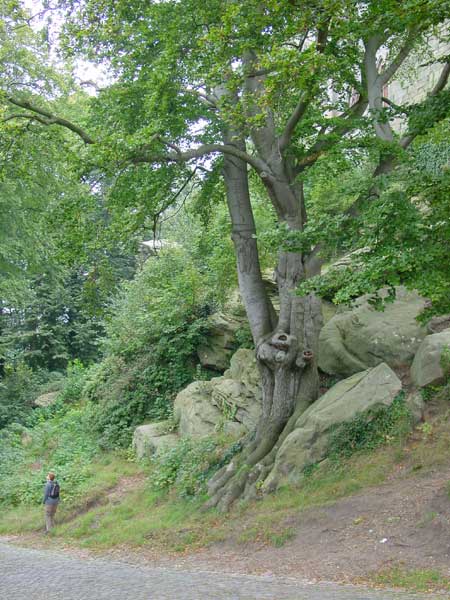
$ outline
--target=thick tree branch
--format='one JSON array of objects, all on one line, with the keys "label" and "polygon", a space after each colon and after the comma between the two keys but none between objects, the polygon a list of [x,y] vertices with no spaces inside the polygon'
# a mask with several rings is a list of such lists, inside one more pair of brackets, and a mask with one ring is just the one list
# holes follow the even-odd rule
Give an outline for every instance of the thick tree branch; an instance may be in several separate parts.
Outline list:
[{"label": "thick tree branch", "polygon": [[194,95],[204,106],[210,109],[217,110],[218,106],[217,105],[217,100],[211,95],[199,89],[193,88],[185,88],[184,90],[186,93]]},{"label": "thick tree branch", "polygon": [[[354,118],[361,118],[364,114],[368,106],[368,98],[366,89],[367,85],[365,67],[368,51],[366,46],[364,57],[362,62],[359,66],[361,85],[364,91],[360,93],[358,100],[337,117],[343,121],[325,134],[327,127],[322,126],[318,138],[308,151],[305,157],[297,162],[295,169],[295,174],[298,175],[306,169],[314,164],[326,151],[336,143],[336,136],[342,137],[355,128]],[[374,38],[373,42],[377,48],[382,42],[381,38]]]},{"label": "thick tree branch", "polygon": [[[285,128],[278,142],[279,151],[282,152],[287,148],[292,138],[295,129],[297,125],[301,120],[306,112],[311,101],[311,89],[300,94],[300,97],[294,110],[287,121]],[[326,47],[328,35],[328,26],[318,30],[317,35],[317,52],[322,55]]]},{"label": "thick tree branch", "polygon": [[255,51],[248,49],[243,54],[242,60],[246,76],[244,84],[245,95],[244,96],[244,108],[249,119],[258,119],[258,124],[250,127],[250,135],[257,152],[263,159],[268,161],[274,150],[274,142],[276,139],[274,116],[272,110],[265,107],[265,103],[259,104],[265,93],[265,75],[258,76],[254,76],[254,72],[257,71],[257,56]]},{"label": "thick tree branch", "polygon": [[444,65],[439,78],[437,82],[432,90],[429,94],[431,97],[436,95],[445,88],[449,80],[450,72],[450,56]]},{"label": "thick tree branch", "polygon": [[[183,151],[174,144],[158,136],[153,137],[173,151],[169,153],[157,154],[148,147],[144,146],[130,156],[130,161],[135,164],[142,163],[151,163],[164,161],[179,162],[187,162],[193,159],[202,157],[215,152],[232,155],[241,159],[251,166],[260,174],[270,176],[270,170],[264,161],[245,152],[230,144],[205,144],[193,149]],[[59,125],[73,131],[87,144],[95,144],[96,142],[91,136],[80,127],[64,118],[59,117],[44,109],[36,106],[25,100],[9,97],[8,101],[14,105],[32,112],[30,113],[17,113],[6,117],[4,121],[16,118],[26,118],[30,120],[35,120],[46,126]]]},{"label": "thick tree branch", "polygon": [[362,93],[359,98],[346,112],[342,114],[338,117],[344,119],[344,122],[336,126],[323,137],[315,142],[308,151],[306,156],[297,162],[296,167],[296,174],[298,175],[308,167],[312,166],[324,153],[336,143],[336,137],[345,135],[354,128],[354,119],[359,118],[363,115],[368,105],[367,99]]},{"label": "thick tree branch", "polygon": [[[174,152],[158,154],[151,150],[149,146],[144,146],[131,155],[129,159],[133,164],[159,162],[164,161],[185,162],[217,152],[232,155],[244,161],[251,166],[260,174],[270,176],[270,170],[264,161],[245,152],[230,144],[206,144],[193,149],[182,151],[174,144],[157,135],[153,137],[171,149]],[[74,132],[87,144],[93,144],[97,143],[90,135],[79,126],[64,118],[57,116],[46,110],[36,106],[26,100],[21,100],[8,96],[8,101],[14,105],[32,112],[30,113],[18,113],[8,116],[5,120],[16,118],[22,118],[33,119],[46,126],[57,125],[64,127]]]},{"label": "thick tree branch", "polygon": [[[336,137],[345,135],[353,129],[353,124],[352,122],[355,117],[362,117],[369,104],[369,92],[361,94],[358,100],[349,110],[342,114],[339,118],[345,118],[346,122],[339,125],[334,128],[321,139],[316,142],[309,150],[306,156],[297,163],[297,175],[306,168],[311,166],[335,143]],[[374,101],[373,96],[375,88],[380,91],[379,100],[383,100],[381,94],[382,84],[382,79],[387,76],[392,77],[405,59],[410,51],[413,42],[411,33],[410,37],[386,71],[380,77],[376,68],[376,53],[383,42],[381,36],[375,36],[366,41],[366,46],[364,60],[364,69],[361,73],[361,80],[366,83],[368,89],[372,86],[371,100],[373,105],[377,104],[378,98]],[[389,123],[387,128],[390,129]]]},{"label": "thick tree branch", "polygon": [[[354,217],[358,215],[360,208],[364,201],[371,198],[377,198],[379,195],[379,190],[376,182],[377,176],[384,175],[391,173],[397,164],[394,153],[381,158],[379,163],[375,169],[372,176],[374,183],[368,192],[360,195],[353,204],[348,209],[346,214]],[[450,61],[444,67],[437,82],[432,90],[428,93],[428,97],[434,97],[445,88],[450,78]],[[406,149],[413,141],[417,136],[419,132],[408,132],[400,139],[398,143],[401,148]],[[436,121],[430,121],[426,128],[429,129],[435,125]]]},{"label": "thick tree branch", "polygon": [[369,108],[373,119],[375,133],[377,137],[386,142],[393,142],[394,136],[390,123],[386,117],[385,108],[382,101],[382,95],[383,84],[378,71],[377,60],[377,52],[380,46],[380,39],[377,35],[368,39],[365,43],[364,68]]},{"label": "thick tree branch", "polygon": [[296,43],[292,41],[287,41],[283,43],[282,42],[282,46],[294,48],[300,52],[302,51],[305,43],[310,33],[310,30],[306,30],[303,35],[299,40],[298,43]]},{"label": "thick tree branch", "polygon": [[7,99],[11,104],[30,111],[36,115],[35,119],[44,125],[48,126],[56,124],[66,128],[77,134],[86,144],[94,144],[95,140],[86,132],[83,129],[66,119],[55,115],[46,110],[36,106],[25,100],[20,100],[9,96]]},{"label": "thick tree branch", "polygon": [[[241,160],[226,154],[224,158],[223,174],[225,183],[227,201],[232,227],[232,238],[235,248],[239,286],[254,340],[256,344],[275,327],[276,316],[265,285],[262,279],[256,235],[256,230],[248,185],[248,176],[246,164]],[[245,140],[238,140],[232,134],[226,133],[225,138],[230,145],[240,146],[241,152],[245,152]]]},{"label": "thick tree branch", "polygon": [[392,108],[398,113],[402,113],[406,114],[407,110],[407,109],[400,106],[396,104],[391,100],[388,98],[383,96],[382,99],[383,103],[384,103]]},{"label": "thick tree branch", "polygon": [[282,152],[286,149],[290,142],[296,126],[300,121],[305,113],[310,103],[310,94],[307,92],[303,92],[300,97],[299,101],[293,112],[289,118],[282,134],[279,139],[279,151]]},{"label": "thick tree branch", "polygon": [[378,78],[381,85],[382,86],[386,85],[396,73],[410,53],[417,35],[417,31],[415,30],[409,34],[407,39],[404,44],[390,64],[383,72],[379,74]]},{"label": "thick tree branch", "polygon": [[17,119],[21,119],[21,118],[29,120],[35,120],[45,125],[49,125],[51,124],[48,119],[43,118],[36,114],[30,113],[15,113],[9,115],[3,119],[2,120],[1,122],[5,123],[6,122]]},{"label": "thick tree branch", "polygon": [[142,147],[130,156],[131,162],[135,164],[144,163],[167,162],[173,162],[184,163],[196,158],[200,158],[215,153],[220,153],[234,156],[242,160],[254,168],[260,175],[266,173],[269,175],[269,169],[265,162],[258,158],[253,156],[231,144],[205,144],[193,149],[183,151],[174,145],[160,138],[158,138],[163,144],[173,149],[173,152],[157,154],[154,150],[147,146]]}]

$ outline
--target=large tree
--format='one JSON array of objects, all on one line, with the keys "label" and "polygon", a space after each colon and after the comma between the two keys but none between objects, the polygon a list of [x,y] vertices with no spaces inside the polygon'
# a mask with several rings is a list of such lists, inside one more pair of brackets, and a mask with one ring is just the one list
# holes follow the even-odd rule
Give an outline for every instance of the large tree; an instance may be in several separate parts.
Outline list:
[{"label": "large tree", "polygon": [[[100,233],[109,219],[104,204],[105,184],[99,185],[95,174],[83,160],[84,141],[78,137],[82,130],[66,119],[52,123],[47,108],[62,112],[73,121],[82,122],[88,96],[77,87],[69,70],[55,65],[44,32],[35,32],[30,28],[31,16],[21,8],[20,2],[0,0],[0,264],[0,377],[4,377],[8,361],[14,365],[22,361],[34,368],[64,369],[68,361],[77,358],[87,363],[98,356],[97,337],[102,330],[100,318],[111,295],[120,280],[131,277],[135,269],[135,248],[106,240]],[[29,101],[35,98],[42,110],[26,109]]]},{"label": "large tree", "polygon": [[[389,122],[391,108],[383,100],[383,90],[410,54],[448,14],[447,2],[423,0],[342,1],[260,0],[227,1],[169,0],[163,2],[78,0],[61,3],[67,12],[63,43],[66,49],[109,64],[114,82],[98,94],[88,132],[49,108],[41,97],[10,96],[10,103],[38,116],[42,126],[62,125],[78,135],[91,149],[91,161],[115,178],[119,191],[123,180],[129,183],[119,196],[123,207],[144,191],[168,190],[193,177],[206,188],[219,172],[225,185],[237,262],[239,285],[253,336],[263,387],[263,413],[256,430],[246,439],[242,452],[210,481],[210,505],[226,510],[241,494],[251,494],[257,480],[259,489],[272,464],[276,450],[293,425],[299,412],[316,399],[318,392],[317,355],[321,319],[320,302],[313,294],[296,295],[297,286],[320,273],[325,236],[316,228],[311,236],[304,187],[310,168],[334,148],[371,142],[379,158],[373,177],[392,171],[401,152],[410,144],[419,131],[408,131],[401,137],[394,134]],[[257,237],[249,189],[249,174],[259,177],[278,218],[280,246],[275,275],[278,286],[280,310],[277,315],[266,293],[259,263]],[[429,93],[438,108],[421,131],[445,114],[439,110],[450,68],[445,59],[441,76]],[[366,198],[378,195],[377,179],[346,213],[354,216],[363,208]]]}]

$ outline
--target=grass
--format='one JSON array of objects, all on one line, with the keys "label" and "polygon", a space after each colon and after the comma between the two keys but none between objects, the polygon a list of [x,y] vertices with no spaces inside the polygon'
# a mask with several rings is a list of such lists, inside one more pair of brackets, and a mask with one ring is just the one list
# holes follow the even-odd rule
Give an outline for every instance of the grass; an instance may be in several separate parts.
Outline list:
[{"label": "grass", "polygon": [[417,592],[450,591],[450,580],[436,570],[428,569],[406,570],[401,567],[395,567],[386,570],[372,576],[373,583],[381,586],[402,588]]},{"label": "grass", "polygon": [[[339,468],[329,465],[315,471],[304,482],[301,488],[286,487],[258,502],[240,503],[230,515],[224,516],[213,511],[201,512],[202,499],[190,500],[177,498],[174,494],[152,491],[144,480],[138,480],[137,488],[124,494],[116,504],[111,492],[121,478],[143,474],[143,468],[116,455],[106,455],[91,464],[91,477],[82,484],[81,499],[66,505],[62,501],[58,514],[59,525],[54,529],[54,537],[93,549],[103,549],[123,545],[138,547],[149,545],[162,551],[179,552],[202,547],[217,541],[232,539],[238,544],[256,543],[278,547],[286,543],[296,534],[291,521],[309,507],[324,505],[371,485],[375,485],[384,480],[388,452],[379,452],[373,455],[356,457]],[[42,506],[21,506],[3,510],[0,519],[0,534],[33,532],[42,529]]]},{"label": "grass", "polygon": [[[327,460],[306,476],[299,487],[285,487],[259,501],[241,502],[227,515],[201,510],[203,499],[190,500],[177,497],[174,492],[156,491],[149,486],[147,477],[150,467],[138,465],[127,460],[123,455],[111,453],[100,456],[90,466],[90,476],[81,486],[81,500],[62,504],[58,513],[59,523],[51,537],[59,544],[65,544],[102,551],[114,547],[142,549],[147,548],[165,553],[180,553],[205,547],[216,542],[227,541],[235,545],[284,546],[295,536],[298,523],[304,518],[307,510],[311,508],[319,509],[360,491],[383,483],[395,470],[404,478],[448,464],[450,448],[450,411],[443,404],[432,420],[432,429],[416,429],[408,440],[394,443],[371,452],[359,453],[336,464]],[[421,591],[441,589],[450,590],[450,581],[431,569],[410,571],[397,567],[373,575],[372,581],[377,584]],[[14,508],[3,507],[0,518],[0,534],[34,532],[42,528],[43,521],[42,506],[21,506]],[[136,479],[134,485],[120,491],[120,487],[124,477]],[[433,513],[427,513],[418,525],[426,527],[434,517]]]},{"label": "grass", "polygon": [[10,534],[29,533],[42,529],[44,522],[44,511],[42,506],[26,506],[22,505],[18,507],[3,510],[0,519],[0,535]]},{"label": "grass", "polygon": [[[221,515],[213,511],[201,512],[202,500],[188,500],[178,498],[172,494],[152,491],[143,480],[139,488],[125,495],[119,504],[114,504],[104,492],[102,500],[89,510],[58,526],[55,530],[54,535],[82,547],[101,550],[117,546],[150,547],[166,552],[182,552],[203,547],[218,541],[232,540],[239,545],[252,543],[280,547],[289,541],[295,534],[293,523],[306,508],[328,504],[339,498],[350,495],[370,485],[375,485],[383,481],[386,471],[387,452],[380,452],[375,455],[355,457],[339,468],[329,465],[317,470],[306,480],[301,488],[287,487],[257,502],[239,504],[230,515]],[[101,481],[110,481],[102,472]]]},{"label": "grass", "polygon": [[[82,484],[79,499],[66,505],[62,502],[58,514],[60,525],[55,528],[54,536],[76,545],[100,550],[125,545],[136,547],[150,546],[165,552],[181,552],[206,546],[217,541],[230,540],[239,545],[254,543],[278,547],[288,542],[295,534],[295,524],[308,508],[324,506],[369,487],[381,484],[400,462],[407,462],[411,472],[433,466],[448,459],[450,440],[437,428],[449,423],[444,420],[442,425],[436,425],[432,436],[419,433],[409,446],[397,445],[380,448],[376,452],[358,454],[338,464],[324,463],[305,477],[300,487],[285,487],[257,502],[239,503],[230,514],[225,516],[212,511],[201,512],[202,500],[181,499],[170,493],[151,490],[144,479],[138,480],[137,488],[127,492],[117,503],[111,492],[121,478],[144,474],[144,468],[113,453],[103,455],[90,465],[91,476]],[[0,519],[0,533],[28,533],[42,528],[42,506],[3,509]]]},{"label": "grass", "polygon": [[[140,474],[143,470],[135,463],[127,460],[115,453],[110,453],[100,456],[89,465],[88,478],[81,484],[76,497],[67,502],[62,502],[58,510],[58,521],[76,520],[79,514],[89,510],[93,506],[105,500],[107,492],[116,486],[121,478]],[[20,505],[16,507],[2,507],[0,515],[0,534],[18,534],[39,531],[43,525],[43,507],[40,503],[35,505]],[[65,490],[61,489],[62,498]]]},{"label": "grass", "polygon": [[[450,427],[449,412],[439,412],[431,435],[416,430],[408,443],[398,443],[380,448],[374,452],[357,454],[339,464],[325,463],[308,475],[299,487],[285,487],[259,501],[238,504],[229,515],[221,515],[213,511],[201,512],[202,500],[180,499],[172,493],[154,491],[142,480],[140,488],[126,494],[119,504],[113,504],[105,493],[102,501],[85,513],[58,527],[54,534],[76,544],[95,549],[105,549],[115,546],[150,547],[165,552],[183,552],[203,547],[218,541],[229,540],[238,545],[257,544],[279,547],[289,542],[295,534],[295,525],[302,517],[302,513],[310,508],[325,506],[367,488],[381,484],[393,471],[401,466],[406,476],[447,464],[450,448]],[[119,462],[118,468],[113,464],[99,464],[97,476],[100,496],[113,483],[118,472],[123,474],[127,468],[138,473],[140,468],[130,463]]]}]

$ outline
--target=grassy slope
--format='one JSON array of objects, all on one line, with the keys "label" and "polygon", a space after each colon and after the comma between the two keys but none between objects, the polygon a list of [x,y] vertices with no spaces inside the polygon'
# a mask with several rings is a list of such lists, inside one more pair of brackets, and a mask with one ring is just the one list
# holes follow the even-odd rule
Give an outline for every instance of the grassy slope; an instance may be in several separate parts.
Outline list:
[{"label": "grassy slope", "polygon": [[[112,547],[151,548],[162,553],[183,552],[203,547],[215,542],[228,541],[237,546],[253,542],[279,547],[296,534],[290,519],[308,508],[322,506],[371,486],[379,485],[395,471],[400,462],[407,465],[406,477],[448,465],[450,430],[449,412],[445,404],[435,409],[430,421],[416,431],[406,443],[395,443],[368,454],[356,455],[339,465],[326,465],[312,473],[299,489],[286,488],[258,502],[238,505],[230,515],[220,515],[213,511],[205,513],[200,510],[201,501],[190,501],[152,490],[147,482],[148,467],[138,465],[114,454],[106,454],[91,464],[91,476],[83,483],[82,502],[62,503],[58,516],[60,524],[51,536],[66,544],[101,551]],[[405,572],[398,568],[374,575],[374,582],[420,590],[434,588],[450,589],[450,582],[434,571]],[[42,530],[42,506],[3,509],[0,519],[0,534],[28,534]]]},{"label": "grassy slope", "polygon": [[[108,494],[118,483],[121,478],[138,474],[142,471],[137,464],[126,460],[121,456],[114,453],[109,453],[99,457],[90,465],[85,481],[80,485],[79,496],[75,499],[61,503],[58,512],[59,521],[68,521],[76,520],[81,514],[88,513],[95,505],[108,502]],[[43,527],[43,508],[41,504],[35,503],[31,505],[21,505],[11,508],[3,507],[0,519],[0,534],[39,532]]]}]

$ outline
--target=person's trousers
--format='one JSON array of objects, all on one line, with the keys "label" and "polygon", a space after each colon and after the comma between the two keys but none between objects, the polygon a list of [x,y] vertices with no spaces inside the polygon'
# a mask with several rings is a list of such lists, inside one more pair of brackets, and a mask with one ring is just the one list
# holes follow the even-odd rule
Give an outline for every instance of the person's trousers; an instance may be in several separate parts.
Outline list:
[{"label": "person's trousers", "polygon": [[57,508],[58,504],[46,504],[45,507],[45,524],[46,530],[47,532],[51,530],[54,526],[55,525],[54,518]]}]

